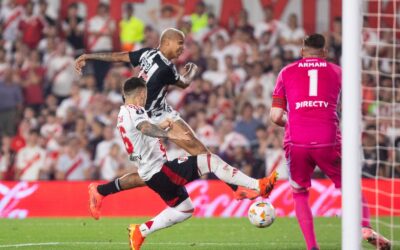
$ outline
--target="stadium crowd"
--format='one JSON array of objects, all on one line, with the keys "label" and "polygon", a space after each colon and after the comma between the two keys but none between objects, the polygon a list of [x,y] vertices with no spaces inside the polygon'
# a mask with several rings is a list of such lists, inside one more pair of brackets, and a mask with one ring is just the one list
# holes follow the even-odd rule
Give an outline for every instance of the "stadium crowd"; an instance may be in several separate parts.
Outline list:
[{"label": "stadium crowd", "polygon": [[[165,5],[148,13],[153,22],[145,23],[136,17],[134,5],[125,4],[123,20],[112,20],[109,16],[109,7],[105,4],[99,4],[96,15],[88,19],[78,15],[79,4],[69,5],[66,18],[53,19],[46,14],[47,1],[41,0],[18,6],[14,0],[8,0],[1,6],[0,19],[1,24],[0,71],[0,131],[1,141],[0,164],[0,180],[77,180],[100,179],[109,180],[136,169],[128,160],[123,143],[115,127],[119,108],[122,103],[120,84],[128,77],[137,74],[137,70],[125,64],[112,64],[91,60],[80,77],[74,70],[74,58],[85,52],[102,52],[122,50],[134,50],[145,47],[157,47],[160,33],[166,27],[176,27],[186,34],[185,51],[175,63],[181,71],[185,63],[191,61],[199,66],[200,72],[189,88],[183,90],[170,86],[168,101],[192,127],[202,142],[226,161],[251,176],[259,178],[275,166],[284,166],[283,129],[271,124],[269,117],[272,91],[278,74],[282,67],[299,58],[302,41],[306,33],[295,14],[289,15],[286,21],[273,19],[273,6],[264,6],[264,20],[251,24],[248,19],[249,11],[243,10],[234,17],[235,22],[228,27],[220,26],[217,18],[203,2],[198,2],[193,14],[185,15],[181,6]],[[389,60],[375,60],[374,56],[379,55],[400,60],[399,46],[393,50],[391,44],[395,43],[391,30],[386,28],[380,35],[368,28],[368,23],[365,19],[363,33],[363,126],[364,170],[365,176],[400,177],[400,141],[399,120],[392,119],[400,113],[400,79],[392,77],[400,71],[400,64]],[[340,64],[341,46],[341,19],[336,17],[331,30],[326,31],[330,60]],[[166,141],[169,159],[184,155],[184,151]],[[287,178],[286,170],[281,167],[280,178]],[[315,176],[322,177],[317,170]]]}]

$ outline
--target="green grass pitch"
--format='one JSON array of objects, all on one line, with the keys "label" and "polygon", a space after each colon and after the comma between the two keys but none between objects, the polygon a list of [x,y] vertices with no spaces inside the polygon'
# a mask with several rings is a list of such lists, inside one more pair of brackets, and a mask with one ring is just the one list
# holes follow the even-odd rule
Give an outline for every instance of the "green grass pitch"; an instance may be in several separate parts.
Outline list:
[{"label": "green grass pitch", "polygon": [[[239,249],[305,249],[305,245],[296,220],[292,218],[278,218],[271,227],[262,229],[256,228],[250,224],[246,218],[206,219],[192,218],[184,222],[167,229],[156,232],[147,238],[142,248],[143,250],[158,249]],[[64,219],[54,218],[35,218],[22,220],[6,219],[0,219],[0,249],[47,249],[51,250],[66,249],[128,249],[127,224],[144,222],[146,218],[103,218],[98,221],[87,218],[68,218]],[[317,236],[321,249],[341,249],[341,227],[339,218],[317,218],[315,222]],[[392,237],[397,240],[400,236],[400,229],[396,229]],[[389,229],[383,226],[387,237],[391,238]],[[374,249],[374,248],[363,242],[363,249]],[[395,218],[394,225],[400,225],[400,218]],[[394,249],[400,249],[397,245]]]}]

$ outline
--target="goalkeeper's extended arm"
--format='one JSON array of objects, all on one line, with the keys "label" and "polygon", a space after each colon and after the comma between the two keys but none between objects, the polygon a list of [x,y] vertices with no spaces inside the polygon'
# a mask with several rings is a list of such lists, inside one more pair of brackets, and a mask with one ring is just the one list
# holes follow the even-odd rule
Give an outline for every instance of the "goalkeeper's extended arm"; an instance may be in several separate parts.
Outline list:
[{"label": "goalkeeper's extended arm", "polygon": [[198,71],[198,66],[193,63],[188,63],[185,65],[186,73],[182,75],[181,74],[178,81],[175,85],[182,88],[187,88],[190,84],[193,79],[197,73]]}]

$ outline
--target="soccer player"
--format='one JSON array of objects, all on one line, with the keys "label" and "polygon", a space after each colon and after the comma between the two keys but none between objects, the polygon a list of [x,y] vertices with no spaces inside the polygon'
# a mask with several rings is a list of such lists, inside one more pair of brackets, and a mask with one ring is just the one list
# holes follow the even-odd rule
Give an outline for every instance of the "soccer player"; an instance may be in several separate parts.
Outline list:
[{"label": "soccer player", "polygon": [[212,172],[220,179],[228,183],[242,186],[257,191],[261,197],[268,197],[274,186],[276,179],[267,177],[257,180],[250,177],[223,161],[216,155],[208,153],[167,161],[166,152],[158,138],[166,138],[183,141],[192,139],[188,134],[183,134],[176,130],[170,128],[176,125],[168,119],[156,125],[149,118],[144,108],[147,96],[146,84],[142,78],[130,78],[124,83],[123,92],[125,99],[125,105],[121,106],[118,118],[117,127],[125,144],[130,160],[136,162],[140,178],[165,201],[168,207],[154,218],[140,225],[131,224],[128,228],[131,249],[140,249],[145,237],[156,231],[173,225],[190,218],[194,210],[193,205],[184,186],[187,183],[197,179],[202,175]]},{"label": "soccer player", "polygon": [[[319,34],[314,34],[305,38],[301,52],[302,59],[283,68],[279,73],[273,95],[273,101],[270,116],[273,122],[280,126],[285,127],[284,147],[288,164],[290,180],[295,206],[295,213],[306,242],[307,248],[314,250],[319,249],[314,232],[313,219],[308,201],[311,182],[311,176],[315,167],[318,166],[334,183],[336,188],[341,188],[341,137],[337,110],[341,89],[341,68],[325,60],[326,54],[324,37]],[[369,212],[363,197],[363,210],[362,230],[363,238],[380,249],[389,249],[391,243],[385,238],[372,230],[369,219]]]},{"label": "soccer player", "polygon": [[[172,129],[188,134],[191,138],[190,140],[170,140],[192,155],[196,155],[210,152],[198,139],[193,131],[185,121],[179,117],[179,113],[172,109],[166,101],[166,96],[169,85],[174,85],[183,88],[187,88],[197,72],[197,67],[194,63],[189,63],[185,65],[186,72],[183,76],[179,74],[171,60],[179,57],[183,51],[185,35],[179,30],[170,28],[163,31],[160,38],[160,45],[158,49],[145,48],[132,52],[103,53],[85,54],[76,59],[75,66],[77,72],[81,73],[82,67],[86,65],[86,60],[97,60],[113,62],[122,62],[131,63],[134,67],[139,66],[141,70],[138,76],[146,81],[149,95],[145,105],[145,109],[151,120],[156,124],[167,119],[173,120],[174,125]],[[134,173],[130,173],[115,180],[115,182],[100,188],[92,187],[90,192],[100,192],[101,195],[106,196],[120,191],[142,186],[146,184]],[[257,197],[258,193],[232,185],[228,185],[234,190],[236,199],[250,198],[252,199]],[[100,210],[101,202],[92,205],[93,210]],[[98,219],[99,211],[92,211],[92,215],[95,214],[95,219]]]}]

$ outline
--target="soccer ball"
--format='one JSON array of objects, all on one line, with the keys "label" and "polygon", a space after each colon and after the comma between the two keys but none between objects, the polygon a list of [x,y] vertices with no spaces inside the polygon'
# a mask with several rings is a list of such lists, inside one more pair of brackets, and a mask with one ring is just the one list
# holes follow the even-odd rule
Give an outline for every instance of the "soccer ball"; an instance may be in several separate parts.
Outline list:
[{"label": "soccer ball", "polygon": [[262,228],[264,228],[270,226],[274,221],[276,217],[274,208],[270,203],[263,201],[257,201],[251,205],[248,211],[248,216],[250,223],[257,227]]}]

